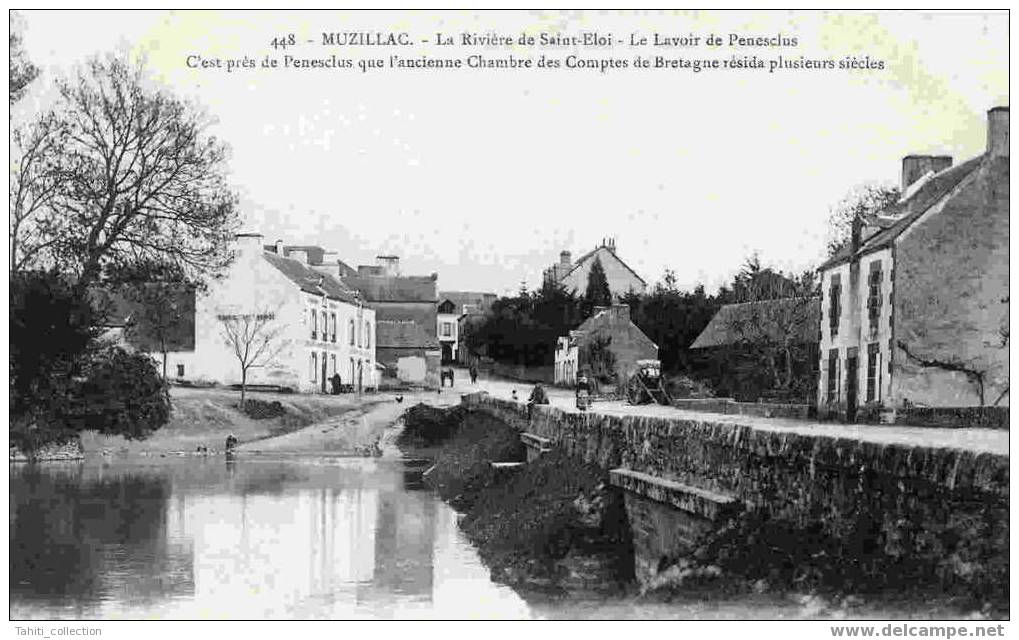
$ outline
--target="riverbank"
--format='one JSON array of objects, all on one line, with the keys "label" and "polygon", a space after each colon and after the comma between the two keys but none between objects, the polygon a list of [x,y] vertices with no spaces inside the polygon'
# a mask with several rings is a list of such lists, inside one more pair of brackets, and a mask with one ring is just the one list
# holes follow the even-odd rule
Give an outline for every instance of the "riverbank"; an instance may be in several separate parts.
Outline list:
[{"label": "riverbank", "polygon": [[409,455],[431,454],[436,464],[425,473],[425,482],[461,513],[460,528],[477,548],[495,580],[526,592],[549,594],[617,594],[627,591],[632,579],[632,548],[621,497],[609,488],[604,472],[592,465],[579,462],[557,451],[525,464],[526,452],[516,431],[501,421],[478,414],[467,414],[461,407],[443,410],[422,405],[410,408],[404,416],[404,430],[396,442]]},{"label": "riverbank", "polygon": [[247,398],[268,405],[278,403],[274,416],[257,419],[242,412],[239,407],[239,392],[225,389],[194,389],[174,387],[171,391],[172,412],[169,422],[145,440],[131,441],[119,436],[109,436],[88,432],[82,433],[81,440],[84,455],[151,455],[178,452],[194,452],[201,446],[212,452],[222,451],[227,436],[232,433],[242,447],[298,432],[314,425],[328,425],[363,414],[375,406],[387,403],[394,404],[393,397],[383,394],[337,396],[269,393],[249,393]]}]

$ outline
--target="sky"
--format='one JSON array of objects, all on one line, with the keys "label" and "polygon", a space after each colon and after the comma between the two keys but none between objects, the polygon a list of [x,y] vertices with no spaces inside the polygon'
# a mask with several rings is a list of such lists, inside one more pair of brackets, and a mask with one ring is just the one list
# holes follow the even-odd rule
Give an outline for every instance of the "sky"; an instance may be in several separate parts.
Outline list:
[{"label": "sky", "polygon": [[[704,283],[710,291],[729,280],[747,256],[757,251],[765,264],[795,273],[816,266],[823,254],[829,210],[853,187],[867,183],[897,184],[902,156],[915,153],[948,154],[958,162],[983,152],[988,108],[1008,104],[1008,14],[771,12],[268,12],[78,12],[23,12],[25,49],[43,73],[11,115],[15,123],[47,107],[54,82],[92,55],[117,50],[145,62],[155,81],[201,106],[216,122],[210,132],[231,145],[230,178],[241,197],[243,229],[291,244],[315,244],[337,251],[349,265],[372,263],[377,254],[397,254],[405,274],[438,273],[440,290],[516,291],[522,282],[537,287],[544,269],[565,249],[578,255],[612,236],[619,256],[651,284],[672,268],[682,288]],[[311,38],[347,31],[405,30],[421,39],[442,32],[576,33],[749,34],[796,36],[800,46],[781,52],[788,57],[867,56],[886,61],[882,71],[757,73],[463,71],[459,72],[257,71],[241,73],[188,69],[188,55],[262,58],[273,37],[292,32]],[[441,55],[435,45],[414,45],[401,55]],[[710,55],[776,55],[776,51],[727,50]],[[668,56],[704,57],[704,51],[670,50]],[[347,52],[304,47],[298,56]],[[621,46],[612,53],[629,58],[634,53]]]}]

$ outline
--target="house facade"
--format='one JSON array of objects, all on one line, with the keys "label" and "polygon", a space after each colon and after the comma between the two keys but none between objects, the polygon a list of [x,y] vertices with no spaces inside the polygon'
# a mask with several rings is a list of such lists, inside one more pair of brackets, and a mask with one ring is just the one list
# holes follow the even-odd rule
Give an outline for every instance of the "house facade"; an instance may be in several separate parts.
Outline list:
[{"label": "house facade", "polygon": [[[438,321],[437,274],[408,276],[401,274],[398,256],[377,256],[377,265],[358,265],[357,274],[344,275],[339,278],[346,286],[360,294],[366,306],[374,311],[377,321],[391,323],[391,335],[399,335],[398,344],[391,345],[379,359],[380,364],[386,367],[386,376],[395,378],[399,370],[399,358],[415,358],[424,370],[423,377],[405,380],[431,387],[439,387],[439,366],[441,351],[436,336]],[[404,360],[404,371],[418,371],[421,367],[408,365],[408,361]],[[411,331],[401,325],[409,322],[415,324],[418,329]],[[398,352],[402,354],[397,358],[389,357]]]},{"label": "house facade", "polygon": [[464,291],[441,291],[439,295],[436,334],[440,343],[442,364],[459,363],[466,363],[467,359],[465,355],[461,353],[461,318],[471,315],[484,315],[490,308],[496,297],[495,293]]},{"label": "house facade", "polygon": [[371,388],[377,385],[375,361],[375,312],[361,301],[358,295],[335,278],[308,265],[307,253],[295,252],[288,257],[264,248],[261,234],[238,234],[234,261],[225,276],[195,298],[194,350],[169,353],[168,362],[170,376],[185,380],[235,384],[241,382],[241,364],[228,337],[228,325],[254,350],[264,344],[264,352],[272,355],[249,370],[246,382],[250,384],[280,386],[303,392],[326,392],[330,389],[329,378],[338,373],[343,384]]},{"label": "house facade", "polygon": [[631,321],[629,305],[616,303],[610,307],[596,307],[594,313],[574,331],[557,339],[554,361],[554,384],[573,386],[580,375],[601,377],[603,383],[619,386],[625,383],[635,371],[637,360],[658,359],[658,346]]},{"label": "house facade", "polygon": [[543,276],[545,282],[553,282],[562,286],[568,291],[574,291],[581,296],[586,290],[590,271],[597,258],[604,270],[611,294],[616,300],[632,291],[636,293],[644,293],[647,287],[646,282],[617,255],[615,239],[606,239],[599,245],[573,262],[571,252],[565,250],[560,253],[560,260],[545,270]]},{"label": "house facade", "polygon": [[821,303],[818,414],[854,421],[862,411],[885,416],[902,407],[965,407],[1008,404],[1008,364],[1009,108],[1000,106],[988,112],[986,152],[954,167],[947,156],[908,156],[902,160],[902,199],[872,218],[854,223],[850,244],[820,267]]}]

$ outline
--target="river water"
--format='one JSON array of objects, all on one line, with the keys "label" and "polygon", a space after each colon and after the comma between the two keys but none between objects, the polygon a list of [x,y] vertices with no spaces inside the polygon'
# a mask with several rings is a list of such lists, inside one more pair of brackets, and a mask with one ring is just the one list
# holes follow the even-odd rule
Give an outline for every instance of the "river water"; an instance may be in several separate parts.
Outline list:
[{"label": "river water", "polygon": [[939,617],[934,609],[910,607],[848,612],[825,610],[776,597],[702,598],[657,605],[624,597],[606,600],[524,598],[509,587],[495,583],[473,547],[458,530],[456,512],[420,484],[421,465],[390,459],[244,456],[229,462],[220,457],[176,457],[10,466],[10,614],[12,619],[323,619],[606,618],[751,619],[872,617],[876,618]]}]

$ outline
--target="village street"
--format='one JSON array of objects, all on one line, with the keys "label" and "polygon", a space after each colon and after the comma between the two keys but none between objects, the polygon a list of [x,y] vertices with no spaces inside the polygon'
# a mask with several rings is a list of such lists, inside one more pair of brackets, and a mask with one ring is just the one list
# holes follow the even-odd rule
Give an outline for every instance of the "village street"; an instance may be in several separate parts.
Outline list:
[{"label": "village street", "polygon": [[[700,412],[656,405],[631,406],[624,401],[598,401],[590,408],[593,412],[617,415],[642,415],[662,417],[685,417],[690,419],[747,425],[759,430],[829,436],[833,438],[846,438],[883,444],[899,444],[954,448],[978,452],[984,452],[1007,456],[1009,452],[1008,431],[991,429],[966,429],[844,424],[789,419],[726,415],[716,413]],[[510,399],[515,389],[520,402],[526,403],[533,385],[481,375],[476,385],[471,385],[467,371],[457,369],[455,375],[455,385],[452,391],[456,394],[485,391],[498,398]],[[550,386],[545,386],[551,405],[568,412],[576,412],[573,391]],[[444,396],[451,391],[447,386]]]}]

